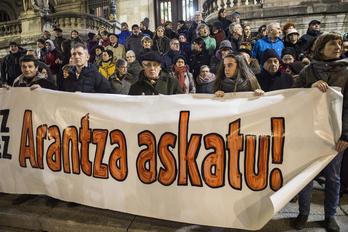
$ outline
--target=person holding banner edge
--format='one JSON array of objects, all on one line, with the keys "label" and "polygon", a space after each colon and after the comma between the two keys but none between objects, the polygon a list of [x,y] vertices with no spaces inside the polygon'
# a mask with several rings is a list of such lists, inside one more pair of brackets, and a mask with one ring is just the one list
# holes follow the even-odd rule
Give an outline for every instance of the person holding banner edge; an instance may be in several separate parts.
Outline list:
[{"label": "person holding banner edge", "polygon": [[255,76],[249,68],[243,56],[230,53],[224,57],[223,62],[223,68],[221,68],[217,71],[215,84],[214,88],[215,96],[219,97],[223,97],[225,92],[235,92],[254,91],[255,95],[259,96],[264,94]]},{"label": "person holding banner edge", "polygon": [[[329,86],[335,86],[340,87],[343,95],[342,128],[342,134],[336,144],[337,155],[325,168],[322,173],[325,177],[325,199],[324,203],[325,215],[325,228],[330,232],[336,232],[340,230],[335,218],[336,210],[339,204],[340,182],[340,171],[342,159],[344,151],[348,146],[348,58],[340,59],[342,51],[342,38],[339,34],[333,33],[330,33],[319,36],[314,45],[314,59],[301,73],[296,87],[309,87],[318,88],[321,92],[326,92]],[[313,180],[299,193],[299,214],[292,224],[298,230],[304,228],[308,219],[310,208],[311,193],[313,186]]]}]

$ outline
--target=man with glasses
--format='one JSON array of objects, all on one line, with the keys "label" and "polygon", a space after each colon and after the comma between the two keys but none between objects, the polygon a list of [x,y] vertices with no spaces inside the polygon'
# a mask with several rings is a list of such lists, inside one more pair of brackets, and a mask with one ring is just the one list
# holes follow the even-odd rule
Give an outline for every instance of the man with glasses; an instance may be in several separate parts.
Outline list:
[{"label": "man with glasses", "polygon": [[176,38],[170,40],[170,50],[166,53],[163,56],[162,66],[165,71],[170,72],[172,71],[172,67],[174,63],[175,58],[180,55],[182,56],[186,56],[185,55],[181,50],[180,52],[180,43],[178,39]]},{"label": "man with glasses", "polygon": [[143,57],[141,57],[142,65],[144,70],[140,73],[138,81],[132,85],[129,91],[129,95],[155,95],[162,94],[167,95],[178,94],[182,93],[181,89],[180,89],[178,80],[172,77],[167,73],[161,71],[161,57],[159,53],[154,51],[150,51]]}]

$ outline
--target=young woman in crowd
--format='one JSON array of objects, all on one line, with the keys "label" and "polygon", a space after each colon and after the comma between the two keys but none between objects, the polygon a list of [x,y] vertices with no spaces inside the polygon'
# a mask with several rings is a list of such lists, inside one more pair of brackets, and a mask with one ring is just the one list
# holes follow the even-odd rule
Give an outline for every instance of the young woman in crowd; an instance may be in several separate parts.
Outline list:
[{"label": "young woman in crowd", "polygon": [[264,93],[261,89],[259,84],[255,76],[251,71],[246,63],[245,58],[241,55],[236,55],[231,53],[226,56],[223,60],[223,67],[217,71],[215,84],[214,89],[216,97],[223,97],[225,92],[229,93],[231,92],[235,92],[254,91],[255,95],[261,95]]},{"label": "young woman in crowd", "polygon": [[164,35],[165,28],[162,26],[158,26],[156,30],[155,37],[154,35],[153,42],[153,50],[157,51],[158,52],[162,55],[167,52],[169,51],[170,47],[169,42],[170,44],[170,39]]}]

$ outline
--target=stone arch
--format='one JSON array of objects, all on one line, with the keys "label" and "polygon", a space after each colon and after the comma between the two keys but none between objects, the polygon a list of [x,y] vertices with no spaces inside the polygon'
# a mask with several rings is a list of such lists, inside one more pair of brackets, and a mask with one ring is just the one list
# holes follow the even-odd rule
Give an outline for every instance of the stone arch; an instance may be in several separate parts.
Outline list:
[{"label": "stone arch", "polygon": [[0,2],[0,9],[5,9],[7,10],[3,10],[9,17],[9,19],[10,21],[18,19],[19,15],[20,15],[21,7],[17,5],[19,4],[15,2],[17,1],[7,0],[3,0],[1,1]]}]

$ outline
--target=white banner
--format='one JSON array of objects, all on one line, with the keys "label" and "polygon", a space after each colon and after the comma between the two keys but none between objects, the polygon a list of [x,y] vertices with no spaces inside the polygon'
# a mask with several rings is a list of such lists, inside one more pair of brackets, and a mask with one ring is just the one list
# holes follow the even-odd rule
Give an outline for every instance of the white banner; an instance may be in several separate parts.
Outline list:
[{"label": "white banner", "polygon": [[340,135],[342,100],[341,94],[332,88],[325,94],[316,89],[292,89],[267,93],[261,97],[255,97],[250,93],[227,94],[224,98],[217,98],[212,95],[142,96],[137,97],[114,95],[57,92],[44,89],[11,88],[10,90],[0,89],[0,192],[42,194],[56,198],[96,207],[162,219],[205,225],[256,230],[262,227],[313,178],[318,174],[335,155],[334,145]]}]

